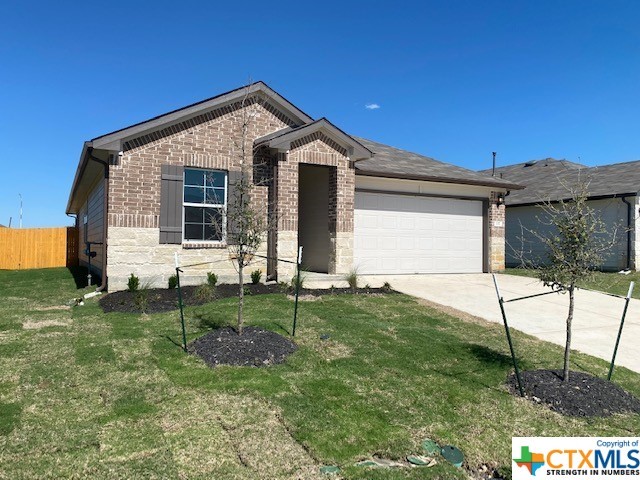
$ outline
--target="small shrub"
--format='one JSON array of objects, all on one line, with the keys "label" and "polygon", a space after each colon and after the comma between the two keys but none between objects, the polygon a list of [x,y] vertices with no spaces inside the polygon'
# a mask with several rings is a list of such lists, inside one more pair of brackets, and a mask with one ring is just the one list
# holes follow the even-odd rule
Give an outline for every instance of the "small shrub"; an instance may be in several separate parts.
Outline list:
[{"label": "small shrub", "polygon": [[354,292],[354,294],[358,287],[358,285],[359,275],[355,269],[352,269],[344,278],[352,292]]},{"label": "small shrub", "polygon": [[212,288],[214,288],[217,284],[218,280],[218,276],[214,273],[212,272],[208,272],[207,275],[207,285]]},{"label": "small shrub", "polygon": [[330,287],[330,294],[333,295],[335,294],[335,289],[336,289],[335,285],[332,284]]},{"label": "small shrub", "polygon": [[139,310],[143,313],[146,313],[151,299],[150,297],[152,285],[152,279],[148,279],[141,284],[140,284],[138,280],[137,289],[134,293],[134,302]]},{"label": "small shrub", "polygon": [[279,289],[281,293],[288,293],[290,290],[291,285],[286,282],[282,281],[281,281],[278,284]]},{"label": "small shrub", "polygon": [[146,313],[149,303],[149,290],[144,288],[134,292],[134,301],[137,307],[142,313]]},{"label": "small shrub", "polygon": [[207,283],[198,286],[194,292],[194,298],[198,301],[212,301],[215,297],[215,287],[210,285],[211,284]]},{"label": "small shrub", "polygon": [[135,292],[139,290],[139,278],[132,273],[129,278],[127,283],[128,287],[128,291],[133,292]]},{"label": "small shrub", "polygon": [[251,291],[249,287],[245,286],[244,288],[243,286],[243,293],[246,297],[246,295],[251,295],[252,292]]},{"label": "small shrub", "polygon": [[178,279],[177,275],[173,275],[169,277],[168,282],[168,288],[170,289],[174,289],[177,287]]},{"label": "small shrub", "polygon": [[256,285],[257,284],[260,282],[262,274],[262,271],[258,269],[251,272],[251,280],[252,284]]},{"label": "small shrub", "polygon": [[364,288],[367,290],[370,290],[371,288],[370,284],[366,284]]},{"label": "small shrub", "polygon": [[392,291],[392,287],[389,282],[385,281],[382,287],[381,288],[384,292],[388,292],[387,293]]},{"label": "small shrub", "polygon": [[293,276],[290,283],[290,287],[295,293],[296,289],[302,290],[304,287],[304,285],[306,278],[302,271],[298,274]]}]

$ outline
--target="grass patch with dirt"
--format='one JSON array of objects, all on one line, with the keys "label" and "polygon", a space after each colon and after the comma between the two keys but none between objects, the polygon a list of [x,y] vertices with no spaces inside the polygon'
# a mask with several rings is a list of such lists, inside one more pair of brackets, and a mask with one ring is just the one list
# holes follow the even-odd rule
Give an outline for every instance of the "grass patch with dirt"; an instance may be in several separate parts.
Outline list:
[{"label": "grass patch with dirt", "polygon": [[[102,313],[96,298],[70,310],[61,307],[80,294],[68,269],[0,273],[0,478],[203,478],[252,479],[327,478],[318,472],[321,465],[337,464],[347,479],[466,478],[464,472],[443,463],[428,469],[374,470],[352,466],[355,462],[374,455],[395,460],[419,451],[424,437],[460,447],[470,470],[488,464],[510,472],[511,436],[631,436],[640,431],[639,415],[615,415],[605,418],[569,418],[510,394],[505,382],[512,368],[502,326],[468,319],[461,319],[402,295],[323,295],[318,301],[301,304],[295,341],[299,348],[285,363],[264,368],[220,366],[212,369],[197,357],[182,353],[178,312],[150,314]],[[282,293],[245,297],[247,324],[289,336],[294,303]],[[237,303],[231,298],[186,309],[188,341],[234,321]],[[514,339],[525,370],[558,368],[562,361],[562,348],[514,331]],[[607,363],[575,351],[571,369],[605,377]],[[617,384],[640,396],[640,376],[620,367],[616,372]],[[42,328],[23,328],[27,322],[44,324]]]}]

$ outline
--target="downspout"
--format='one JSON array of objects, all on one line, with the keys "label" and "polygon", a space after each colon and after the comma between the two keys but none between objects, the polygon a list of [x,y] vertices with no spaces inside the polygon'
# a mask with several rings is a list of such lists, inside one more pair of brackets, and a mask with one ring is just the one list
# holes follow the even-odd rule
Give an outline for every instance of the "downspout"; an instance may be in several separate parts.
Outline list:
[{"label": "downspout", "polygon": [[107,240],[108,218],[108,195],[109,163],[92,155],[93,147],[88,147],[88,158],[103,165],[104,169],[104,181],[105,183],[103,191],[103,258],[102,279],[100,287],[96,288],[96,292],[101,292],[106,289],[107,283]]},{"label": "downspout", "polygon": [[632,233],[631,229],[632,217],[632,204],[628,201],[626,196],[621,197],[622,202],[627,205],[627,239],[626,246],[627,244],[626,265],[626,270],[630,270],[631,266],[631,247]]}]

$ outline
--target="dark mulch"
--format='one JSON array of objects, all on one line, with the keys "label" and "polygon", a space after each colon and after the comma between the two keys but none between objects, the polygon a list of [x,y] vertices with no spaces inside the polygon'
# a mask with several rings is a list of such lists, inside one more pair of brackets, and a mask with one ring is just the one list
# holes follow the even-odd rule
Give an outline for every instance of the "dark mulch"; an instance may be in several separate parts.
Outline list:
[{"label": "dark mulch", "polygon": [[224,327],[212,331],[197,339],[188,346],[189,352],[202,358],[206,364],[212,367],[219,365],[251,366],[260,367],[283,363],[288,355],[297,350],[297,346],[291,341],[276,333],[257,327],[244,327],[242,335],[238,335],[236,331],[229,327]]},{"label": "dark mulch", "polygon": [[[606,380],[585,373],[570,371],[569,381],[566,385],[562,380],[563,375],[561,370],[536,370],[520,372],[526,396],[529,400],[546,405],[553,410],[565,416],[588,417],[603,417],[618,413],[640,413],[640,400],[617,385]],[[515,374],[511,374],[507,383],[512,394],[519,396]]]},{"label": "dark mulch", "polygon": [[[154,313],[165,312],[178,309],[178,293],[176,289],[159,289],[155,288],[137,292],[122,291],[110,293],[100,298],[99,303],[104,312],[144,313]],[[197,293],[199,286],[188,286],[182,287],[183,304],[187,306],[201,305],[219,299],[238,297],[238,284],[221,284],[216,286],[211,297],[204,296]],[[336,294],[370,294],[393,293],[393,291],[379,288],[360,288],[353,292],[347,288],[335,288],[333,289],[301,289],[300,295],[309,295],[316,296]],[[245,285],[245,295],[253,295],[280,293],[292,294],[290,291],[284,292],[282,286],[275,284],[251,284]]]}]

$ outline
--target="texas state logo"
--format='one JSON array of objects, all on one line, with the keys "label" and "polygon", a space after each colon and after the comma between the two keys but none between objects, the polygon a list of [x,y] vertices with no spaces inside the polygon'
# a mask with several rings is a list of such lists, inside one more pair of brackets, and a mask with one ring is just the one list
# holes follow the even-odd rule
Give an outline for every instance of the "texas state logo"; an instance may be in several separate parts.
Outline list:
[{"label": "texas state logo", "polygon": [[553,477],[566,479],[575,478],[607,479],[620,477],[640,479],[640,437],[512,437],[512,480],[522,480]]},{"label": "texas state logo", "polygon": [[545,465],[544,459],[544,455],[540,453],[531,452],[529,446],[522,446],[521,449],[520,458],[513,458],[514,461],[518,467],[525,467],[529,471],[530,475],[535,476],[538,469]]}]

